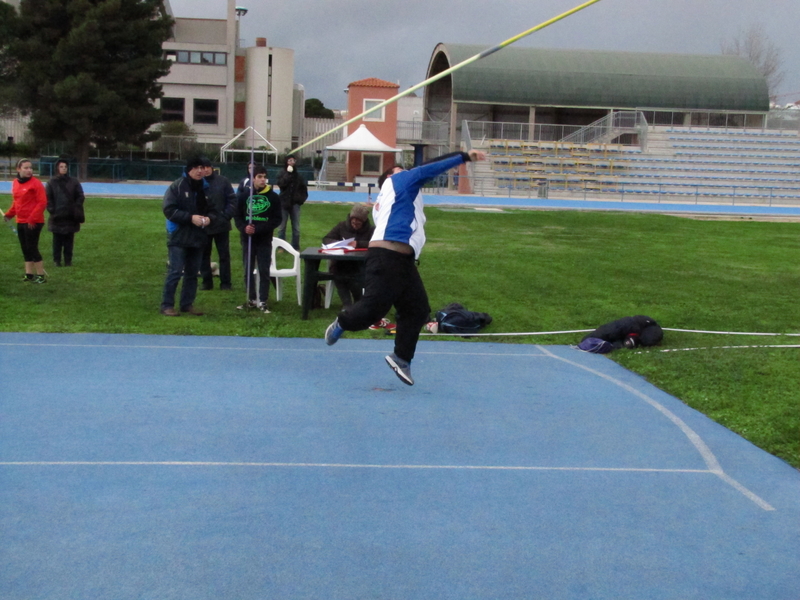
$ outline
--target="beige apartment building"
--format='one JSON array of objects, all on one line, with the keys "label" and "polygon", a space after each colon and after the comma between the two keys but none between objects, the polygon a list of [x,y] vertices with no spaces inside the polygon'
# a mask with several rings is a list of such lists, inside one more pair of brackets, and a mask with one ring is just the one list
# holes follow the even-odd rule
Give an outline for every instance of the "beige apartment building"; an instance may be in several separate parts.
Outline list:
[{"label": "beige apartment building", "polygon": [[257,38],[255,47],[242,48],[239,44],[239,21],[246,16],[246,9],[237,8],[234,0],[228,0],[226,20],[190,18],[174,15],[168,1],[164,4],[175,21],[173,36],[163,44],[165,54],[172,64],[169,74],[161,79],[163,97],[160,102],[164,120],[181,120],[196,132],[198,141],[204,143],[224,144],[246,128],[252,126],[280,152],[297,144],[303,132],[296,130],[303,120],[293,118],[296,106],[303,107],[302,86],[294,86],[294,53],[291,49],[268,47],[266,38]]}]

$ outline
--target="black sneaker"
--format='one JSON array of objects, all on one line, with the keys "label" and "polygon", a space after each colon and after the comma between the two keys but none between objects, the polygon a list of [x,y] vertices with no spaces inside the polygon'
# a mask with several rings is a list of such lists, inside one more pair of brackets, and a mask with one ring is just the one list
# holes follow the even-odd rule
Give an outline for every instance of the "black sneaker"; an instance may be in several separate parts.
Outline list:
[{"label": "black sneaker", "polygon": [[266,314],[270,314],[271,312],[268,308],[268,306],[266,302],[259,302],[256,307],[261,312]]},{"label": "black sneaker", "polygon": [[410,386],[415,384],[411,375],[410,368],[410,363],[401,359],[393,353],[385,357],[387,363],[397,375],[400,380]]},{"label": "black sneaker", "polygon": [[242,310],[256,308],[258,303],[254,300],[249,300],[248,302],[242,305],[237,306],[237,310]]},{"label": "black sneaker", "polygon": [[32,283],[37,284],[42,284],[46,283],[46,279],[45,275],[37,275],[33,277]]}]

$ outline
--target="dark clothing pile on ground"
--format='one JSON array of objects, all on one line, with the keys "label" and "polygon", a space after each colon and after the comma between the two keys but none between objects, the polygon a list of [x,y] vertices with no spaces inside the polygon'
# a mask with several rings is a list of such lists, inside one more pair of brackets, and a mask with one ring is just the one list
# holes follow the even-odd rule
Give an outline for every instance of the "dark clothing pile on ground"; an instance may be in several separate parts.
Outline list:
[{"label": "dark clothing pile on ground", "polygon": [[[606,353],[624,347],[633,348],[639,346],[653,346],[659,344],[663,338],[663,329],[654,319],[643,315],[625,317],[603,325],[586,335],[581,341],[579,348],[588,351],[598,353]],[[604,345],[596,340],[605,342]]]}]

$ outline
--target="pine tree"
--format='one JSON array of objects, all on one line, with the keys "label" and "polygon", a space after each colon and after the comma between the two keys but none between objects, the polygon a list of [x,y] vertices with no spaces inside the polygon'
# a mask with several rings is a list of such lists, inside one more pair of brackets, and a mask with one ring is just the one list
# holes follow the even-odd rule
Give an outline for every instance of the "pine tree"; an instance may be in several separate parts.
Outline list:
[{"label": "pine tree", "polygon": [[158,134],[146,133],[149,127],[160,120],[160,112],[152,103],[162,95],[157,80],[168,73],[170,63],[163,57],[162,44],[171,34],[172,20],[167,14],[162,0],[22,0],[20,4],[18,38],[12,45],[12,52],[18,61],[17,80],[21,108],[32,115],[31,128],[37,139],[72,142],[81,166],[81,177],[85,178],[91,144],[105,146],[121,143],[141,144]]},{"label": "pine tree", "polygon": [[0,116],[4,116],[8,112],[13,111],[14,101],[13,84],[15,68],[15,62],[10,52],[10,41],[16,36],[16,25],[17,21],[15,9],[9,4],[0,1]]}]

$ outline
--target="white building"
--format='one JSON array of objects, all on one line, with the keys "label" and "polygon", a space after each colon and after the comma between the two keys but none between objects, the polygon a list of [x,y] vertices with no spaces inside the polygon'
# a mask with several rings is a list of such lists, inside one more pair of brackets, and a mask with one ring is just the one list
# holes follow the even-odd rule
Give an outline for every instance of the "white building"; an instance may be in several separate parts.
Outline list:
[{"label": "white building", "polygon": [[268,47],[266,38],[257,38],[255,47],[239,48],[239,19],[246,18],[246,9],[237,9],[235,0],[227,0],[227,19],[206,19],[186,18],[173,14],[168,1],[164,4],[175,21],[173,36],[162,45],[166,55],[172,62],[170,73],[161,79],[163,97],[160,102],[164,120],[182,120],[196,132],[198,142],[224,144],[244,129],[251,126],[281,152],[296,145],[302,134],[297,127],[302,121],[293,119],[294,103],[303,106],[304,99],[295,100],[298,93],[294,85],[294,52],[290,49]]}]

